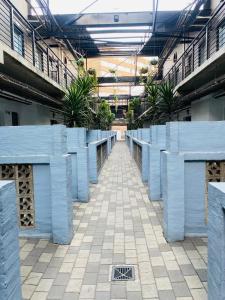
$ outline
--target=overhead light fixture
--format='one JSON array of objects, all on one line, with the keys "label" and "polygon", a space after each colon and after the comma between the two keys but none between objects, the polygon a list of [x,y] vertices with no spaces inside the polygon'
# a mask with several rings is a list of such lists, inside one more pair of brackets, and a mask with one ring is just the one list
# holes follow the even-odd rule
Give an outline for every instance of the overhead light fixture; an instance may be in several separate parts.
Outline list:
[{"label": "overhead light fixture", "polygon": [[118,23],[119,21],[119,15],[114,15],[114,22]]}]

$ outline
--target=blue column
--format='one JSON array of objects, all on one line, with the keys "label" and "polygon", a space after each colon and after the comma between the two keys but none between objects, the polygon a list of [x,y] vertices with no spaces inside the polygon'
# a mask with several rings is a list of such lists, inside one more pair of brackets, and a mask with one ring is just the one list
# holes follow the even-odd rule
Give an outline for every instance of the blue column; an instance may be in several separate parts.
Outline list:
[{"label": "blue column", "polygon": [[56,156],[52,157],[50,163],[51,185],[52,212],[52,228],[53,242],[59,244],[70,244],[73,236],[73,227],[72,220],[73,216],[72,195],[72,187],[71,180],[72,172],[71,163],[71,159],[70,155],[65,155],[63,156]]},{"label": "blue column", "polygon": [[209,203],[208,226],[208,300],[225,300],[225,183],[209,183],[208,199]]},{"label": "blue column", "polygon": [[21,292],[20,271],[19,250],[17,213],[15,183],[10,181],[0,181],[0,300],[6,300],[10,299],[21,300],[22,298]]}]

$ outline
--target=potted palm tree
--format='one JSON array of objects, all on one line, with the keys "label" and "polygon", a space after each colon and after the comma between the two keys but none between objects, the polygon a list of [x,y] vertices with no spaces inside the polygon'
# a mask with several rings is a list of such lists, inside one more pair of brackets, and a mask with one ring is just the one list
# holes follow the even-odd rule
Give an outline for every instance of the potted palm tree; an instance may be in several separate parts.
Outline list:
[{"label": "potted palm tree", "polygon": [[159,104],[160,109],[161,113],[165,114],[168,121],[171,121],[174,110],[176,110],[178,104],[178,100],[174,93],[174,91],[173,87],[169,82],[165,82],[160,85],[159,92],[160,99]]},{"label": "potted palm tree", "polygon": [[83,74],[78,76],[78,77],[67,90],[65,96],[64,106],[64,110],[65,122],[68,127],[90,127],[91,123],[93,119],[93,111],[92,107],[93,101],[93,96],[95,92],[96,88],[96,78],[87,74]]}]

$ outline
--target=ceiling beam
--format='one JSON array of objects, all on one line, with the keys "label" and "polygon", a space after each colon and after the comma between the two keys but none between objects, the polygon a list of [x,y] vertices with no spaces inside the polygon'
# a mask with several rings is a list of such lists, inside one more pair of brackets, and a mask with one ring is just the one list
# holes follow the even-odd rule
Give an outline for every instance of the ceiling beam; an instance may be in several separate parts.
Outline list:
[{"label": "ceiling beam", "polygon": [[72,15],[61,15],[56,15],[56,17],[60,22],[64,28],[71,25],[83,26],[87,27],[116,26],[127,25],[125,26],[145,25],[149,25],[153,23],[153,12],[126,12],[122,13],[120,12],[118,13],[98,13],[84,14],[80,16],[76,14]]}]

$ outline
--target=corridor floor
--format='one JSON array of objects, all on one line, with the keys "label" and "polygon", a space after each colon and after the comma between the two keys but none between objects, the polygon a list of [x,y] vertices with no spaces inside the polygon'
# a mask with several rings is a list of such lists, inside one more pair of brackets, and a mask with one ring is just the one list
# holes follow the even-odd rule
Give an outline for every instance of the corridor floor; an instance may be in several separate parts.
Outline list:
[{"label": "corridor floor", "polygon": [[[161,225],[162,213],[162,202],[150,202],[147,195],[147,188],[142,183],[139,172],[129,153],[127,146],[124,142],[118,142],[115,146],[101,173],[98,184],[91,187],[91,201],[86,204],[74,204],[74,222],[75,234],[70,246],[63,246],[55,245],[45,240],[30,240],[20,239],[21,253],[21,268],[23,287],[23,298],[33,300],[56,299],[68,300],[85,299],[107,300],[118,299],[138,300],[142,299],[179,300],[207,300],[206,283],[207,240],[202,238],[188,239],[183,242],[168,244],[164,238]],[[119,282],[111,281],[111,271],[112,265],[135,265],[135,281]]]}]

